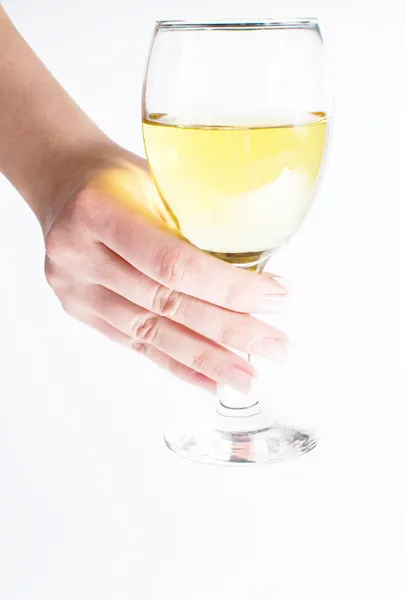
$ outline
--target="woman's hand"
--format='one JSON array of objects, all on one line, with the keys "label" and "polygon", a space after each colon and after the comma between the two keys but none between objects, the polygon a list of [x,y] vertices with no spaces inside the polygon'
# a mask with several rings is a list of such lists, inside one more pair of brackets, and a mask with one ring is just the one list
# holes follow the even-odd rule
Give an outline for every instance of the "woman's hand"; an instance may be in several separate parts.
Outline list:
[{"label": "woman's hand", "polygon": [[170,215],[166,213],[149,173],[146,162],[122,150],[117,160],[115,147],[111,145],[111,151],[104,152],[102,160],[81,161],[82,166],[69,174],[56,193],[44,223],[46,250],[46,277],[68,314],[93,327],[110,338],[146,356],[182,379],[215,392],[217,382],[230,385],[242,392],[248,391],[255,372],[253,367],[223,346],[277,360],[282,359],[286,352],[287,338],[285,334],[247,314],[271,311],[276,301],[287,293],[275,279],[239,269],[218,260],[193,247],[171,231]]},{"label": "woman's hand", "polygon": [[171,224],[149,175],[145,161],[126,152],[111,141],[72,100],[35,55],[0,6],[0,170],[24,197],[42,225],[46,244],[46,277],[67,312],[119,342],[142,353],[182,378],[214,391],[217,382],[227,383],[242,391],[248,391],[254,370],[245,361],[222,346],[275,358],[285,354],[285,335],[243,313],[267,311],[285,290],[274,280],[237,269],[202,253],[169,231]]}]

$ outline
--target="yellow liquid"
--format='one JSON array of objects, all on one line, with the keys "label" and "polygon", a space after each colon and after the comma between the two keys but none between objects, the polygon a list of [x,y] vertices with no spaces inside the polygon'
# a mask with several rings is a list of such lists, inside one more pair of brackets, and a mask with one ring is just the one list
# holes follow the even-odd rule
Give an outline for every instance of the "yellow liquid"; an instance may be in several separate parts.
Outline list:
[{"label": "yellow liquid", "polygon": [[144,142],[152,174],[163,200],[174,218],[180,234],[196,246],[225,260],[239,264],[257,262],[263,252],[277,248],[298,229],[309,207],[322,162],[326,141],[327,121],[324,113],[311,113],[303,116],[297,125],[276,124],[271,126],[228,126],[182,125],[175,119],[170,119],[165,115],[152,115],[143,122]]}]

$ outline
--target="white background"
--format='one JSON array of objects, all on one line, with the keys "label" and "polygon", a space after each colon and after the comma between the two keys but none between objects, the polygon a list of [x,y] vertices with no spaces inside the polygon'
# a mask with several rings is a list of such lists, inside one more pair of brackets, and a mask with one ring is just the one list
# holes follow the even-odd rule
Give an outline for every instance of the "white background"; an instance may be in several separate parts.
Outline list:
[{"label": "white background", "polygon": [[288,420],[316,425],[322,431],[323,443],[315,452],[297,461],[260,469],[219,469],[188,463],[168,453],[161,442],[161,426],[177,410],[189,407],[196,413],[211,400],[171,379],[140,358],[116,346],[67,317],[47,287],[42,273],[43,245],[38,225],[26,206],[5,180],[0,180],[0,599],[4,600],[116,600],[170,598],[181,600],[267,600],[404,599],[405,591],[403,575],[405,523],[404,442],[405,350],[404,123],[405,94],[403,80],[405,15],[400,0],[373,1],[209,0],[202,2],[182,0],[97,0],[10,0],[4,3],[20,30],[71,94],[108,134],[135,151],[143,152],[140,128],[140,95],[145,57],[155,19],[170,18],[319,16],[335,82],[334,144],[324,181],[309,219],[296,239],[275,258],[273,270],[281,271],[294,286],[284,325],[296,343],[289,364],[276,374],[268,389],[274,406]]}]

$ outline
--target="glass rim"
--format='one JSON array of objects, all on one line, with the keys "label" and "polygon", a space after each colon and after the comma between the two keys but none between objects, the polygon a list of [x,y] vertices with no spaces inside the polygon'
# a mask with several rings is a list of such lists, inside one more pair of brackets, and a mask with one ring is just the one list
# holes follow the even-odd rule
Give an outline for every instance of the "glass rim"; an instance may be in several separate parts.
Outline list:
[{"label": "glass rim", "polygon": [[248,30],[257,29],[297,29],[316,28],[319,24],[318,18],[309,17],[300,17],[296,18],[270,18],[251,20],[225,20],[201,21],[173,20],[162,20],[156,22],[156,29],[161,30],[213,30],[217,29],[222,30],[239,30],[244,29]]}]

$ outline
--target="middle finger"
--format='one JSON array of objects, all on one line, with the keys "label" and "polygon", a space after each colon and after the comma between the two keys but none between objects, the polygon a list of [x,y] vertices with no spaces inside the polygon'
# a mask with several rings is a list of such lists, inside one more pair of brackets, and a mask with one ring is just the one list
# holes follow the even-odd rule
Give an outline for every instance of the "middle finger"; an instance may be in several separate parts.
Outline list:
[{"label": "middle finger", "polygon": [[144,344],[152,346],[186,366],[221,384],[228,384],[243,393],[248,393],[256,370],[240,357],[225,348],[177,323],[137,306],[121,296],[103,287],[97,285],[90,288],[86,286],[76,289],[74,297],[75,302],[91,309],[92,313],[128,336]]},{"label": "middle finger", "polygon": [[[105,247],[101,250],[104,258],[99,262],[104,266],[99,270],[96,282],[124,297],[133,303],[183,325],[192,330],[216,342],[230,347],[242,352],[254,354],[278,361],[283,360],[287,353],[288,337],[281,331],[247,314],[234,312],[165,287],[137,270],[109,249]],[[274,300],[274,308],[280,305],[285,300],[281,298]]]}]

